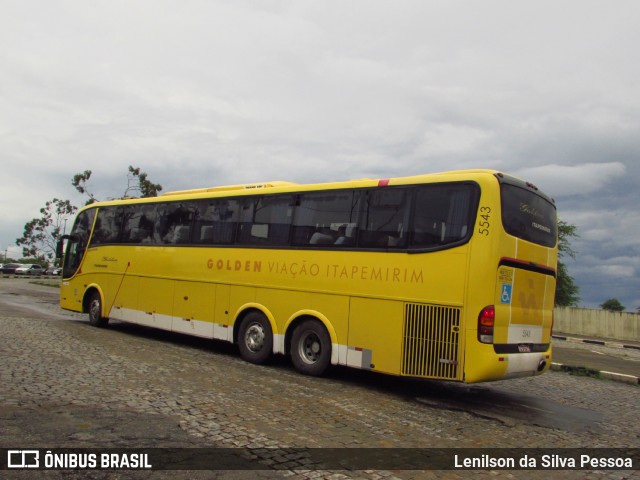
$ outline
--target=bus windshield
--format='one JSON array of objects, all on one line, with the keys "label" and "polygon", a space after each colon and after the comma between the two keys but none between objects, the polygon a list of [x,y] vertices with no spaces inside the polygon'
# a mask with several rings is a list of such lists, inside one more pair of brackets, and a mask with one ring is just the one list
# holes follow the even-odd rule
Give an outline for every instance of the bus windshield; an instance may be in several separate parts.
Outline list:
[{"label": "bus windshield", "polygon": [[547,247],[555,247],[557,238],[556,215],[555,206],[545,198],[529,189],[508,183],[501,183],[502,216],[504,228],[507,233],[521,239]]},{"label": "bus windshield", "polygon": [[63,278],[68,278],[74,275],[80,266],[89,240],[89,234],[93,225],[96,209],[92,208],[81,212],[76,219],[69,238],[63,264]]}]

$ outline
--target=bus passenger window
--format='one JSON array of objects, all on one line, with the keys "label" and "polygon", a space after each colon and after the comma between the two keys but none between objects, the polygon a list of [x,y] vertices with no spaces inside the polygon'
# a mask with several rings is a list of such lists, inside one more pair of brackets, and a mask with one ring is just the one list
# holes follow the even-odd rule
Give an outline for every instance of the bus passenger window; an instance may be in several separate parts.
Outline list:
[{"label": "bus passenger window", "polygon": [[195,206],[191,203],[173,202],[172,203],[160,204],[158,207],[158,220],[156,226],[156,235],[160,240],[161,243],[168,244],[186,244],[190,243],[191,231],[191,224],[193,219]]},{"label": "bus passenger window", "polygon": [[193,242],[199,244],[227,245],[232,244],[235,240],[235,234],[239,219],[240,205],[238,199],[212,199],[204,201],[198,203],[194,214],[195,216]]},{"label": "bus passenger window", "polygon": [[272,246],[287,245],[289,241],[289,235],[293,210],[293,204],[291,195],[280,195],[278,196],[250,197],[243,204],[238,235],[238,243],[244,244]]},{"label": "bus passenger window", "polygon": [[145,204],[141,205],[125,207],[123,231],[123,243],[135,243],[148,244],[161,243],[154,238],[156,214],[156,206],[152,204]]},{"label": "bus passenger window", "polygon": [[355,245],[358,231],[357,224],[359,209],[359,196],[352,190],[341,190],[316,193],[307,193],[298,195],[296,201],[296,211],[293,223],[293,229],[292,244],[302,246],[327,246],[336,247]]},{"label": "bus passenger window", "polygon": [[467,236],[474,195],[474,186],[467,184],[457,184],[443,185],[435,184],[417,188],[415,211],[412,228],[410,234],[410,248],[431,248],[445,246],[463,241]]},{"label": "bus passenger window", "polygon": [[359,246],[373,248],[401,248],[406,246],[406,228],[410,213],[410,191],[405,188],[385,188],[385,189],[369,191],[367,195],[365,214],[365,228],[360,238]]},{"label": "bus passenger window", "polygon": [[98,212],[93,234],[91,240],[92,245],[119,243],[120,232],[122,223],[122,207],[101,207]]}]

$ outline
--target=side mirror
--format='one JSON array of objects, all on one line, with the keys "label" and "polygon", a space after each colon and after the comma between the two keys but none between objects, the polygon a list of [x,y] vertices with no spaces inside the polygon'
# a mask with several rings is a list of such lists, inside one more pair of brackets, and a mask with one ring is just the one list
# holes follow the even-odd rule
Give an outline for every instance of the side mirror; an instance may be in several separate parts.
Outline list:
[{"label": "side mirror", "polygon": [[56,246],[56,253],[55,258],[57,259],[61,259],[63,258],[64,250],[64,243],[63,239],[59,239]]},{"label": "side mirror", "polygon": [[67,240],[73,240],[75,236],[69,235],[62,235],[58,240],[56,246],[56,259],[62,259],[64,255],[64,241]]}]

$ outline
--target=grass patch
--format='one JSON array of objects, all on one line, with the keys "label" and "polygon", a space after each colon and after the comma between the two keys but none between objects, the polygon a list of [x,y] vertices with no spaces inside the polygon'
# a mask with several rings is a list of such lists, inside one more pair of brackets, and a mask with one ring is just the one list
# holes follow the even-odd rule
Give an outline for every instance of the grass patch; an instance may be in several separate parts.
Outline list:
[{"label": "grass patch", "polygon": [[41,280],[38,280],[29,282],[29,283],[36,285],[58,288],[60,287],[60,283],[59,279],[58,281],[50,282]]},{"label": "grass patch", "polygon": [[584,367],[575,367],[563,365],[560,370],[575,376],[596,378],[597,379],[603,379],[599,371],[591,369]]}]

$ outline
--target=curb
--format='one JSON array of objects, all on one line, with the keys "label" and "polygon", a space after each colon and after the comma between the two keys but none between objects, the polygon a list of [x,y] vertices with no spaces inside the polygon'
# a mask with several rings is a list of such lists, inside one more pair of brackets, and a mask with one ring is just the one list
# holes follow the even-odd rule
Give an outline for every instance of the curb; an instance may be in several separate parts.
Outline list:
[{"label": "curb", "polygon": [[562,340],[574,343],[582,343],[598,345],[616,348],[620,348],[633,349],[640,350],[640,345],[634,345],[621,343],[613,341],[607,341],[588,339],[579,338],[556,335],[552,335],[552,338],[555,339]]},{"label": "curb", "polygon": [[[551,363],[551,370],[588,376],[620,382],[635,385],[640,385],[640,377],[637,376],[585,368],[557,363]],[[573,343],[580,343],[605,346],[615,348],[640,350],[640,345],[636,344],[634,345],[611,341],[596,340],[558,335],[552,335],[553,339],[561,340]]]},{"label": "curb", "polygon": [[612,372],[602,371],[580,367],[573,366],[557,363],[552,363],[550,370],[568,373],[575,373],[580,375],[593,377],[640,386],[640,377]]}]

